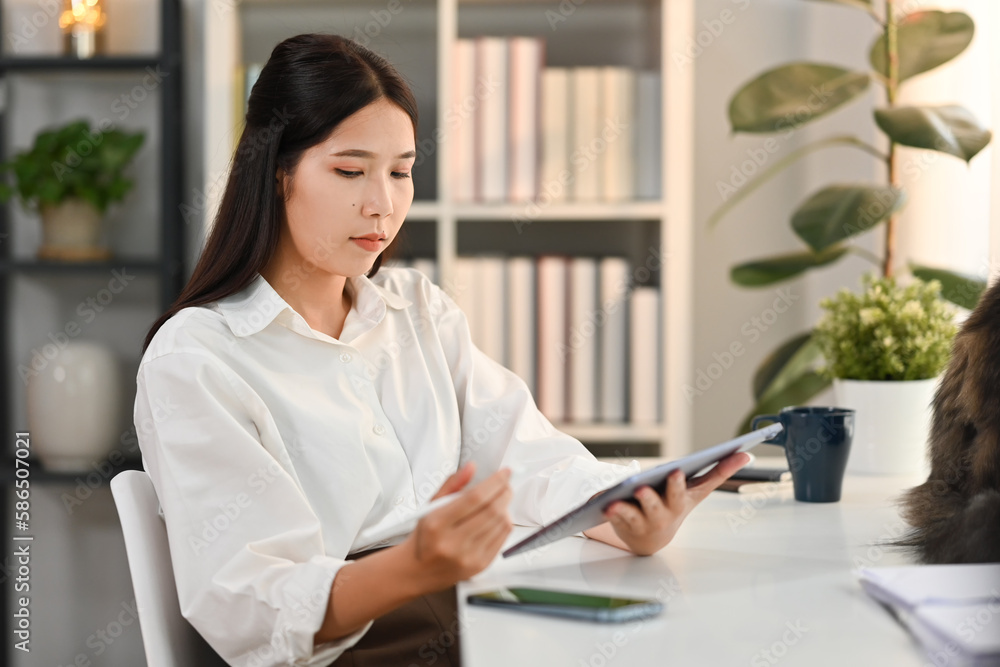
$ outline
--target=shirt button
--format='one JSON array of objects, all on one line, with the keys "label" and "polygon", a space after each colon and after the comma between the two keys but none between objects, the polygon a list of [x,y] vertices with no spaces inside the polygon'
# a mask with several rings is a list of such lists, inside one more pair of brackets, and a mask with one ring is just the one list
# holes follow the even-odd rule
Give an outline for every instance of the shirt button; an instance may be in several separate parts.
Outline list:
[{"label": "shirt button", "polygon": [[398,506],[399,505],[404,501],[404,497],[402,496],[396,496],[394,500],[394,504]]},{"label": "shirt button", "polygon": [[343,352],[339,357],[342,362],[347,363],[351,361],[352,360],[352,356],[351,354],[347,352]]},{"label": "shirt button", "polygon": [[379,424],[375,424],[373,428],[374,433],[378,435],[382,435],[385,431],[385,427],[383,425]]}]

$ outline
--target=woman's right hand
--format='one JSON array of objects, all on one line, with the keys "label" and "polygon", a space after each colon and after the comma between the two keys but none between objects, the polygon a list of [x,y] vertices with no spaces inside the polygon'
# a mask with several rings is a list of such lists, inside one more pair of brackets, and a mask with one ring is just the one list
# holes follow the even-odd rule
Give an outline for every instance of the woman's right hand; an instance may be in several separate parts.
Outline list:
[{"label": "woman's right hand", "polygon": [[[421,519],[412,533],[403,544],[424,577],[423,583],[428,591],[444,589],[485,569],[494,559],[512,528],[508,508],[513,493],[509,484],[510,470],[505,468],[456,496],[455,500]],[[474,473],[474,464],[470,462],[445,482],[435,497],[460,490],[468,484]]]}]

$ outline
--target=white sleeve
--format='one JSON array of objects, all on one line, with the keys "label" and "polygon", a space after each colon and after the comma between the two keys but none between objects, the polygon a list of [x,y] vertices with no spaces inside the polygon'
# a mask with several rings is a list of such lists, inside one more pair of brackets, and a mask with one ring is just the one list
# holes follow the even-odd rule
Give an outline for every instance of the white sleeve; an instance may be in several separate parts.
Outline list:
[{"label": "white sleeve", "polygon": [[262,445],[248,404],[263,408],[257,395],[233,372],[206,353],[172,353],[147,361],[139,370],[134,417],[143,460],[158,497],[166,525],[181,613],[229,665],[329,665],[369,629],[371,623],[346,638],[313,648],[314,636],[324,619],[334,576],[348,561],[325,555],[319,520],[294,479],[278,459]]},{"label": "white sleeve", "polygon": [[640,470],[638,461],[633,460],[627,465],[600,462],[577,439],[556,429],[538,408],[525,382],[514,373],[484,353],[473,344],[466,316],[450,297],[438,288],[442,301],[437,322],[438,332],[452,373],[462,424],[462,463],[471,460],[476,462],[478,480],[502,467],[517,465],[523,467],[523,482],[516,490],[510,509],[513,522],[523,525],[542,525],[550,523],[603,489]]}]

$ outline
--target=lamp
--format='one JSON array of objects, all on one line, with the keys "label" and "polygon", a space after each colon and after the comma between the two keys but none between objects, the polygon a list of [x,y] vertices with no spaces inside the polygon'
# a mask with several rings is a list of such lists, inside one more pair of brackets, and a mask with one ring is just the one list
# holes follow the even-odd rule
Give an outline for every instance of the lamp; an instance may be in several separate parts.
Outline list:
[{"label": "lamp", "polygon": [[101,0],[64,0],[62,12],[59,23],[63,33],[65,54],[78,58],[89,58],[103,51],[104,34],[103,27],[107,18],[102,6]]}]

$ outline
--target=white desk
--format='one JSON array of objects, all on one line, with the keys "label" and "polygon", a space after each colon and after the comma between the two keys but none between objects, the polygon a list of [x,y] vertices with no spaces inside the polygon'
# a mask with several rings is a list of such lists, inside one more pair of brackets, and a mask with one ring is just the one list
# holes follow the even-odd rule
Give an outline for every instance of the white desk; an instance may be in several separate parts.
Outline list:
[{"label": "white desk", "polygon": [[[473,667],[685,665],[818,666],[868,665],[919,666],[929,664],[919,648],[889,614],[863,592],[851,571],[857,566],[906,564],[902,554],[870,546],[895,535],[904,527],[892,502],[902,490],[922,481],[917,479],[847,477],[842,501],[826,505],[796,502],[789,491],[770,498],[714,491],[687,519],[674,540],[656,555],[641,559],[594,540],[573,537],[508,559],[499,558],[486,570],[458,587],[464,666]],[[466,605],[464,595],[500,584],[514,583],[654,597],[666,601],[664,614],[653,619],[616,624],[589,623]],[[506,546],[526,536],[531,529],[516,527]]]}]

